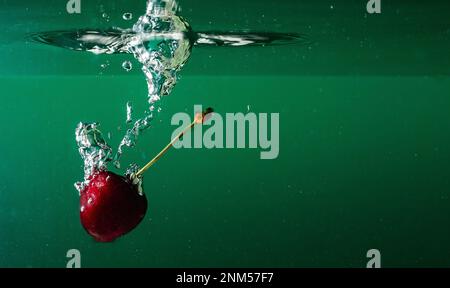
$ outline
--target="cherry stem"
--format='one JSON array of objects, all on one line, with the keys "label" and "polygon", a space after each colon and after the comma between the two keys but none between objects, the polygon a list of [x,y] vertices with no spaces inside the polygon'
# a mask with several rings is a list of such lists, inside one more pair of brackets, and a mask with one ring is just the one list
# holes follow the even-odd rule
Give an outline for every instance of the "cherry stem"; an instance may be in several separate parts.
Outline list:
[{"label": "cherry stem", "polygon": [[175,137],[172,140],[165,148],[158,153],[155,157],[136,173],[136,177],[140,177],[152,166],[166,153],[167,153],[170,148],[181,138],[183,137],[183,135],[193,128],[195,125],[204,123],[207,119],[208,115],[213,112],[213,108],[207,108],[204,112],[200,113],[197,113],[194,118],[194,121]]}]

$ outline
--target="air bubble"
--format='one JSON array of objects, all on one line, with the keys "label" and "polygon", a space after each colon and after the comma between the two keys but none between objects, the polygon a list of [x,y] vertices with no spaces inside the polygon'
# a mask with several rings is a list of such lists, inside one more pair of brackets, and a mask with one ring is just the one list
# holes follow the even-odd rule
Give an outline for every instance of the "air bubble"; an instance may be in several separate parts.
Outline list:
[{"label": "air bubble", "polygon": [[127,102],[126,106],[127,110],[127,116],[126,123],[131,123],[132,121],[132,117],[133,109],[132,104],[131,102]]},{"label": "air bubble", "polygon": [[99,66],[103,69],[107,68],[110,64],[109,61],[106,61],[106,63],[103,63]]},{"label": "air bubble", "polygon": [[132,70],[132,63],[129,61],[124,61],[122,64],[122,68],[128,72]]},{"label": "air bubble", "polygon": [[124,13],[122,17],[124,20],[128,20],[127,21],[132,19],[133,17],[132,13]]}]

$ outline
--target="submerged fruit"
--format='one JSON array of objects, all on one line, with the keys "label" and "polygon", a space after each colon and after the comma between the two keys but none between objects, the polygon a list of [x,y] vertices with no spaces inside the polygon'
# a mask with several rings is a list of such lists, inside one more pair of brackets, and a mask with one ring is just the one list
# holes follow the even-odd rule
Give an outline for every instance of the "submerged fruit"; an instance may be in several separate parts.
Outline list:
[{"label": "submerged fruit", "polygon": [[81,222],[86,231],[96,240],[100,242],[110,242],[134,229],[141,221],[146,214],[147,206],[147,200],[144,194],[139,193],[139,186],[135,184],[129,179],[110,172],[102,171],[91,176],[89,183],[80,193],[80,214]]},{"label": "submerged fruit", "polygon": [[[141,185],[142,175],[164,155],[173,145],[177,141],[188,131],[196,125],[200,125],[204,123],[213,111],[211,107],[202,112],[197,113],[193,122],[181,132],[160,152],[149,162],[137,172],[133,172],[130,177],[123,177],[108,171],[103,171],[92,173],[84,183],[77,183],[76,187],[80,193],[80,216],[82,225],[91,236],[96,240],[100,242],[110,242],[134,229],[142,220],[145,215],[147,208],[147,198],[143,195]],[[77,142],[78,140],[80,152],[85,162],[85,173],[89,175],[89,171],[103,169],[96,167],[100,164],[104,165],[103,161],[92,164],[93,160],[103,159],[101,153],[97,153],[93,147],[110,150],[100,133],[96,128],[95,124],[87,127],[81,124],[77,130]],[[90,141],[95,140],[94,146]]]}]

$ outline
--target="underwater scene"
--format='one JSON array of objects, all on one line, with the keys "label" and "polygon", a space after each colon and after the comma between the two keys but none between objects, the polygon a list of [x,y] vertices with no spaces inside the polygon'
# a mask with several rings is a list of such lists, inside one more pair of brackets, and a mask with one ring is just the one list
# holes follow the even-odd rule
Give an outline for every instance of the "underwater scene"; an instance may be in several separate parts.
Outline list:
[{"label": "underwater scene", "polygon": [[0,154],[0,268],[130,267],[167,268],[231,267],[235,268],[450,267],[450,1],[351,0],[345,1],[319,0],[112,0],[0,0]]}]

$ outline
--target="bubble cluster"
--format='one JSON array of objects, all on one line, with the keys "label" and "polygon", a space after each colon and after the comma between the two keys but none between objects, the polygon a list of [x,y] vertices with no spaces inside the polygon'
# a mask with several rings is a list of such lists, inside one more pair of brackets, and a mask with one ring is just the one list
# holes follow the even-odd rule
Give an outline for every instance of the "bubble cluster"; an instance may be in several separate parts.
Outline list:
[{"label": "bubble cluster", "polygon": [[101,132],[98,128],[98,123],[79,123],[76,129],[75,134],[76,141],[80,155],[84,163],[84,182],[76,182],[75,187],[80,191],[84,188],[88,181],[90,175],[97,171],[105,170],[107,165],[112,159],[113,152],[111,148],[104,139]]}]

